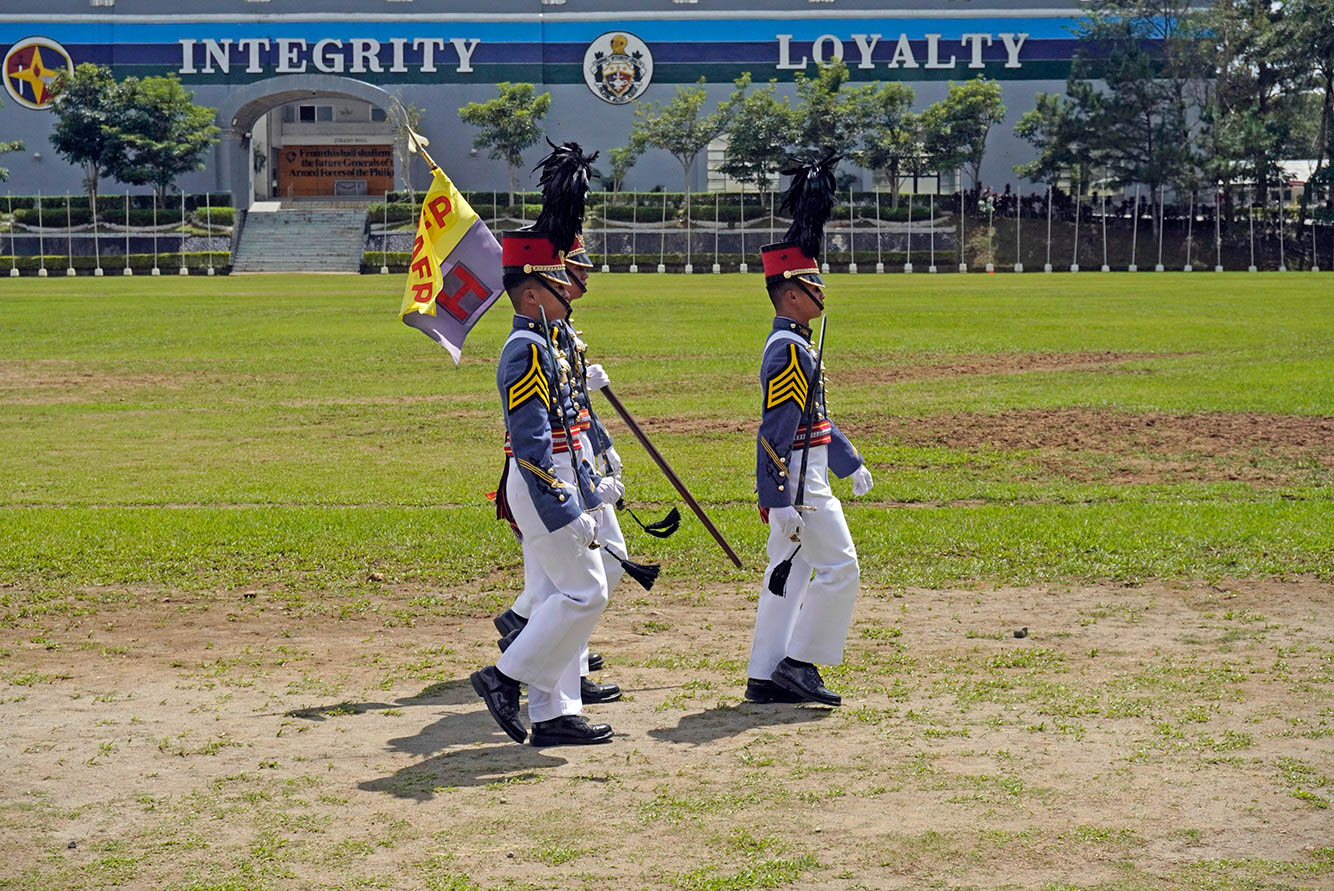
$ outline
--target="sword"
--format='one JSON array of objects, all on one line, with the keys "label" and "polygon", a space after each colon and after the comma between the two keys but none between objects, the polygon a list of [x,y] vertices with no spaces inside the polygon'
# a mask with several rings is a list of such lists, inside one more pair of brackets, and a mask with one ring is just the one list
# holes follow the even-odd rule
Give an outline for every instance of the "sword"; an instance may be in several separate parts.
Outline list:
[{"label": "sword", "polygon": [[[822,319],[820,335],[820,345],[810,382],[808,387],[807,402],[803,412],[806,429],[799,479],[794,504],[798,511],[805,509],[803,503],[804,493],[816,403],[816,388],[820,381],[827,317]],[[791,554],[776,566],[770,574],[768,590],[777,596],[785,596],[786,585],[792,568],[792,561],[802,546],[798,535],[794,535],[793,540],[797,542],[797,546]]]}]

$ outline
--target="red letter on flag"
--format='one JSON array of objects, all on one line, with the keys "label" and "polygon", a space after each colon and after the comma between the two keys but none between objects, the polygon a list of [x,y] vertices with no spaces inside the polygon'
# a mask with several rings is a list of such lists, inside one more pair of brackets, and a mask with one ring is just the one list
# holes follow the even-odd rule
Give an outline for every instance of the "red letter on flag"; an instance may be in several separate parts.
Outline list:
[{"label": "red letter on flag", "polygon": [[460,322],[465,322],[470,315],[491,295],[491,291],[465,266],[460,263],[454,266],[445,278],[437,303],[445,309]]},{"label": "red letter on flag", "polygon": [[447,196],[441,195],[430,202],[428,206],[434,218],[435,224],[442,229],[446,227],[446,217],[452,212],[452,204]]}]

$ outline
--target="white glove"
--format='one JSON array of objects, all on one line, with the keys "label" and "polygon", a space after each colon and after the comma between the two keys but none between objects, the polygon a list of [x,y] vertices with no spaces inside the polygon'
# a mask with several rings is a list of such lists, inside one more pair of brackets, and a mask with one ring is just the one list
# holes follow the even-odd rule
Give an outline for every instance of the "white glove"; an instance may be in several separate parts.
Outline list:
[{"label": "white glove", "polygon": [[623,465],[619,455],[614,448],[609,446],[604,453],[607,462],[610,467],[611,474],[619,481],[622,480]]},{"label": "white glove", "polygon": [[574,537],[579,546],[584,548],[591,547],[596,538],[597,528],[595,521],[589,514],[582,512],[563,528],[569,531]]},{"label": "white glove", "polygon": [[609,386],[610,382],[608,375],[600,364],[591,364],[586,367],[587,390],[591,391],[598,390],[603,388]]},{"label": "white glove", "polygon": [[871,473],[864,464],[851,474],[851,478],[854,496],[862,496],[870,492],[873,486],[873,479]]},{"label": "white glove", "polygon": [[803,524],[800,512],[794,506],[783,506],[769,509],[769,522],[771,529],[776,529],[784,539],[789,539],[798,533]]},{"label": "white glove", "polygon": [[603,477],[594,488],[594,492],[602,503],[613,505],[624,496],[625,489],[622,483],[613,475],[608,475]]}]

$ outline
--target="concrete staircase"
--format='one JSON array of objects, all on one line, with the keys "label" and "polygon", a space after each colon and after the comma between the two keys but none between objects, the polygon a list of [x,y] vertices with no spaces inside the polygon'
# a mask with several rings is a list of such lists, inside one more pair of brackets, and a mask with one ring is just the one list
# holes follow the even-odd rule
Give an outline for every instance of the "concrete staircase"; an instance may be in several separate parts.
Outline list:
[{"label": "concrete staircase", "polygon": [[365,209],[311,207],[262,209],[257,204],[246,216],[233,262],[232,273],[333,272],[358,273],[363,255]]}]

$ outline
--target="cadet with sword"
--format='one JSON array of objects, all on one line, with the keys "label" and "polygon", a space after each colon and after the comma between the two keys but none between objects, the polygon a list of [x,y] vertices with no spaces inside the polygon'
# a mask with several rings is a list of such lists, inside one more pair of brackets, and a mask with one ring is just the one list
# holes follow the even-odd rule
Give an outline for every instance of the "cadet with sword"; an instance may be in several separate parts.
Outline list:
[{"label": "cadet with sword", "polygon": [[757,488],[759,509],[769,525],[768,565],[759,599],[745,697],[755,703],[810,701],[836,707],[842,698],[824,686],[817,664],[839,665],[859,585],[859,564],[841,504],[830,488],[827,474],[852,478],[854,496],[869,493],[874,481],[861,456],[828,416],[822,358],[811,345],[811,322],[824,313],[825,288],[818,265],[824,225],[833,206],[835,157],[833,153],[782,171],[793,178],[781,205],[794,219],[783,241],[761,248],[767,290],[776,314],[762,355],[762,418],[757,437]]}]

